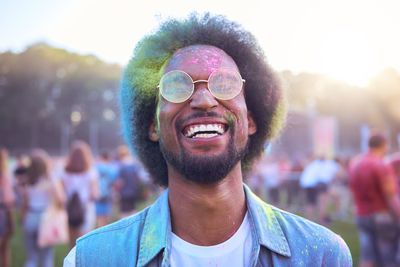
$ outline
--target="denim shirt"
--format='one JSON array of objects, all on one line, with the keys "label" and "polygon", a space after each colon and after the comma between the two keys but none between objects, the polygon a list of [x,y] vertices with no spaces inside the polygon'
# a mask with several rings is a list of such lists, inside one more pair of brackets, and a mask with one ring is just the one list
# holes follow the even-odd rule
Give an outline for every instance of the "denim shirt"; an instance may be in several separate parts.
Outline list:
[{"label": "denim shirt", "polygon": [[[343,267],[352,266],[352,259],[349,249],[341,237],[324,227],[300,217],[268,205],[252,193],[248,187],[244,185],[251,231],[253,240],[251,258],[251,266],[338,266]],[[170,238],[171,226],[168,202],[168,190],[165,191],[154,204],[137,214],[91,232],[78,239],[76,247],[76,266],[136,266],[141,267],[170,266],[170,255],[171,243]]]}]

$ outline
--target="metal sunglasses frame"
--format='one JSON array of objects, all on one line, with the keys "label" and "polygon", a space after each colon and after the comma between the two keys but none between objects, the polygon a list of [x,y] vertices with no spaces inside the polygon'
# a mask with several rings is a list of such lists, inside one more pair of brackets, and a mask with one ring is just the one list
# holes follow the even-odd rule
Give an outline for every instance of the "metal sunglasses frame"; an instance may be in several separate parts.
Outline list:
[{"label": "metal sunglasses frame", "polygon": [[[207,83],[207,88],[214,97],[221,100],[228,100],[232,99],[238,95],[241,91],[243,88],[243,84],[245,83],[245,79],[242,78],[239,72],[233,69],[229,68],[219,68],[215,70],[209,75],[209,76],[208,80],[199,80],[193,81],[192,77],[187,73],[185,71],[179,70],[175,70],[168,72],[163,75],[157,88],[160,89],[160,85],[164,77],[169,74],[173,72],[180,72],[189,77],[192,83],[192,88],[190,93],[187,98],[181,101],[172,101],[168,99],[162,94],[161,90],[159,91],[162,97],[166,99],[168,101],[174,103],[182,103],[188,100],[193,94],[194,90],[194,86],[196,83],[205,82]],[[242,82],[242,85],[240,90],[236,94],[231,97],[227,98],[222,98],[215,95],[214,95],[213,91],[209,88],[209,81],[213,74],[222,69],[227,69],[236,73],[240,78]]]}]

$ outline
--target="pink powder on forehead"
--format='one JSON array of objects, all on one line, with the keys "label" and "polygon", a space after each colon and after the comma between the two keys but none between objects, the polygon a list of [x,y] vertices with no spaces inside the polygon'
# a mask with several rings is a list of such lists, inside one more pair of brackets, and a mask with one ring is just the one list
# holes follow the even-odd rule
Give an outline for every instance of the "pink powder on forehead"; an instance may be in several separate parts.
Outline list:
[{"label": "pink powder on forehead", "polygon": [[193,64],[199,64],[203,65],[203,69],[208,71],[212,71],[219,67],[220,67],[222,60],[221,55],[216,54],[216,53],[212,54],[207,50],[201,49],[203,50],[197,51],[194,53],[190,54],[190,56],[186,58]]},{"label": "pink powder on forehead", "polygon": [[202,69],[211,72],[220,67],[222,60],[222,53],[215,48],[207,46],[195,45],[196,46],[191,46],[178,50],[172,57],[168,65],[169,68],[174,68],[176,65],[180,64],[182,60],[188,61],[191,64],[199,64],[203,65]]}]

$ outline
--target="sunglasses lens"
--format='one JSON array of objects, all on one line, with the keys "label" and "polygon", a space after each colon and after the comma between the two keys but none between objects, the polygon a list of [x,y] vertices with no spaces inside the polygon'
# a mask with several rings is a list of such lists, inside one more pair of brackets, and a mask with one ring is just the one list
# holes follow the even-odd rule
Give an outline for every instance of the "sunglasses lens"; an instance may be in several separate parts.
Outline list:
[{"label": "sunglasses lens", "polygon": [[209,78],[209,88],[212,94],[217,98],[223,100],[228,100],[232,99],[239,94],[242,88],[243,82],[241,77],[239,73],[232,69],[224,68],[220,68],[213,72]]},{"label": "sunglasses lens", "polygon": [[172,71],[165,74],[162,78],[160,82],[160,92],[163,97],[167,100],[174,103],[180,103],[185,101],[192,95],[194,88],[193,83],[191,77],[187,74],[181,71]]}]

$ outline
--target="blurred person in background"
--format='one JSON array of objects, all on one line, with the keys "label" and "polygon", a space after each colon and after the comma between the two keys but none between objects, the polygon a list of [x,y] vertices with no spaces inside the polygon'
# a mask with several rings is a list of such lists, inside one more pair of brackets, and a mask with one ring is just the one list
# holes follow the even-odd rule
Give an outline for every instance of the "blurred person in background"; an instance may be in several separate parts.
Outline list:
[{"label": "blurred person in background", "polygon": [[267,199],[271,204],[275,206],[279,206],[280,196],[279,192],[281,181],[279,166],[278,162],[272,159],[270,155],[263,154],[258,168],[259,174],[263,183],[266,193],[264,195],[264,199]]},{"label": "blurred person in background", "polygon": [[111,158],[108,152],[105,151],[101,153],[99,161],[96,165],[97,170],[99,175],[99,196],[96,202],[96,209],[97,227],[103,226],[109,223],[110,216],[112,208],[112,187],[118,176],[118,167],[111,163]]},{"label": "blurred person in background", "polygon": [[329,192],[330,187],[335,176],[339,168],[339,164],[335,161],[326,157],[322,157],[322,161],[320,165],[319,174],[319,181],[317,185],[318,189],[318,218],[319,222],[325,225],[331,222],[331,218],[328,215],[328,206],[330,197]]},{"label": "blurred person in background", "polygon": [[395,171],[395,175],[397,176],[399,184],[400,182],[400,152],[396,152],[387,157],[386,162],[392,166],[394,171]]},{"label": "blurred person in background", "polygon": [[318,193],[319,188],[318,188],[320,181],[320,174],[321,164],[323,164],[323,158],[319,157],[313,160],[307,164],[302,173],[300,177],[300,185],[303,190],[305,194],[305,205],[306,217],[311,220],[316,220],[316,214],[318,205],[317,201],[319,192]]},{"label": "blurred person in background", "polygon": [[300,200],[299,195],[300,187],[299,182],[301,174],[304,168],[301,161],[299,157],[297,157],[293,162],[290,167],[290,171],[286,174],[285,183],[285,188],[287,196],[287,209],[293,211],[297,211],[301,204],[300,205]]},{"label": "blurred person in background", "polygon": [[11,262],[9,247],[9,243],[13,230],[14,222],[13,224],[12,209],[15,201],[15,197],[12,186],[10,177],[8,171],[8,153],[6,149],[0,147],[0,266],[8,267],[11,266]]},{"label": "blurred person in background", "polygon": [[[77,238],[95,228],[95,222],[96,218],[95,209],[95,201],[98,197],[99,193],[98,178],[98,172],[93,166],[91,149],[87,143],[83,141],[75,141],[71,146],[64,170],[60,175],[66,193],[67,201],[67,209],[69,217],[69,222],[70,246],[73,247]],[[83,220],[76,225],[75,223],[71,223],[71,209],[75,208],[80,212],[79,210],[83,208]],[[79,207],[71,207],[71,205],[76,200],[80,203]]]},{"label": "blurred person in background", "polygon": [[348,220],[350,201],[350,193],[348,187],[348,168],[344,159],[339,158],[335,158],[335,162],[338,164],[338,168],[334,177],[328,189],[328,197],[327,206],[333,202],[333,215],[332,215],[334,219],[344,220]]},{"label": "blurred person in background", "polygon": [[399,262],[396,263],[395,255],[397,251],[399,231],[400,209],[399,186],[393,170],[390,165],[384,163],[383,159],[387,152],[387,142],[384,136],[379,133],[375,133],[370,136],[368,144],[370,148],[368,152],[357,156],[351,160],[349,167],[349,184],[354,197],[354,201],[356,210],[356,222],[359,234],[361,251],[360,262],[360,267],[373,266],[399,266]]},{"label": "blurred person in background", "polygon": [[[26,171],[29,165],[29,158],[28,156],[24,154],[19,154],[21,155],[18,155],[16,163],[14,169],[13,173],[16,180],[22,180],[27,177],[23,174],[26,174]],[[23,184],[23,180],[19,183]]]},{"label": "blurred person in background", "polygon": [[40,222],[42,215],[51,201],[51,199],[54,195],[57,204],[61,206],[65,203],[65,198],[64,194],[56,190],[53,184],[52,177],[50,177],[49,162],[49,158],[46,152],[42,150],[34,150],[30,157],[30,163],[25,176],[26,182],[23,188],[22,194],[23,200],[23,206],[22,210],[24,242],[27,257],[24,265],[25,267],[38,266],[41,262],[41,266],[46,267],[53,266],[54,260],[54,250],[53,246],[48,246],[42,248],[38,246],[38,233]]},{"label": "blurred person in background", "polygon": [[131,155],[129,148],[125,145],[119,145],[116,151],[116,160],[115,164],[117,164],[119,168],[119,166],[125,164],[133,163],[134,160],[132,156]]},{"label": "blurred person in background", "polygon": [[25,182],[27,168],[29,164],[29,158],[27,155],[23,154],[19,154],[17,158],[16,164],[13,172],[14,176],[13,185],[15,189],[16,195],[16,206],[21,209],[23,202],[21,192],[21,188],[25,185],[26,181]]},{"label": "blurred person in background", "polygon": [[141,199],[143,190],[143,184],[141,179],[142,169],[138,162],[132,157],[129,150],[127,146],[120,146],[118,149],[119,167],[118,174],[118,178],[115,185],[119,195],[119,217],[124,218],[133,214],[136,213],[137,202]]},{"label": "blurred person in background", "polygon": [[391,160],[389,162],[393,168],[398,179],[398,183],[400,180],[400,154],[399,157],[393,158],[391,158]]},{"label": "blurred person in background", "polygon": [[[390,164],[391,165],[393,169],[397,179],[397,182],[400,186],[400,152],[398,152],[393,154],[388,157],[388,164]],[[398,246],[396,256],[396,260],[399,264],[400,267],[400,237],[399,235],[398,242]]]},{"label": "blurred person in background", "polygon": [[326,224],[330,222],[330,220],[327,215],[328,195],[328,189],[332,180],[335,175],[337,171],[338,167],[337,163],[332,160],[328,159],[324,156],[319,156],[314,160],[307,165],[304,170],[300,178],[300,185],[305,189],[306,199],[306,211],[307,217],[313,220],[316,220],[321,223]]},{"label": "blurred person in background", "polygon": [[278,170],[279,180],[278,191],[279,198],[278,196],[278,201],[279,205],[278,206],[282,207],[282,208],[286,206],[287,208],[287,203],[288,197],[284,195],[286,191],[285,188],[287,180],[286,179],[291,167],[291,163],[287,156],[283,154],[278,154],[277,160]]},{"label": "blurred person in background", "polygon": [[259,172],[260,172],[260,168],[262,164],[261,162],[262,160],[262,156],[261,158],[256,160],[251,169],[247,175],[245,179],[246,183],[253,192],[259,197],[263,199],[265,199],[264,194],[264,187],[262,179],[262,177]]}]

